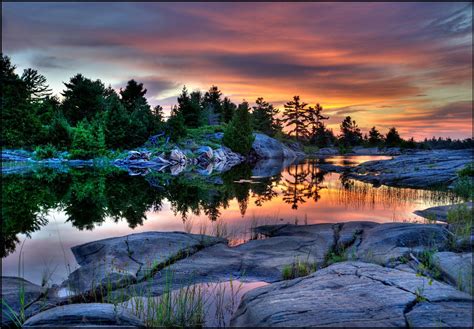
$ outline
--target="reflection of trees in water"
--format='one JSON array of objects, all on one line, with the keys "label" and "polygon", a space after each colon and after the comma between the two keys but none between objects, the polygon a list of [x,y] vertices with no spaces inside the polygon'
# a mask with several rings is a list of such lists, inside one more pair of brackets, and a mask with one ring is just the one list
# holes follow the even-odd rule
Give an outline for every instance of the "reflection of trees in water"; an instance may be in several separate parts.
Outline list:
[{"label": "reflection of trees in water", "polygon": [[291,204],[292,209],[297,209],[299,204],[305,203],[306,201],[311,199],[317,202],[320,198],[320,190],[325,187],[322,186],[325,173],[319,170],[316,160],[309,160],[302,164],[291,165],[286,169],[286,173],[290,178],[285,178],[282,182],[283,187],[282,192],[284,202]]},{"label": "reflection of trees in water", "polygon": [[457,201],[461,200],[451,192],[435,190],[427,190],[408,188],[402,188],[383,186],[376,188],[369,184],[350,179],[342,173],[339,177],[341,188],[336,189],[337,196],[336,201],[337,205],[342,205],[357,209],[366,209],[364,208],[374,209],[376,205],[381,205],[386,208],[392,209],[405,206],[412,203],[416,200],[422,200],[433,204],[438,203],[448,204]]}]

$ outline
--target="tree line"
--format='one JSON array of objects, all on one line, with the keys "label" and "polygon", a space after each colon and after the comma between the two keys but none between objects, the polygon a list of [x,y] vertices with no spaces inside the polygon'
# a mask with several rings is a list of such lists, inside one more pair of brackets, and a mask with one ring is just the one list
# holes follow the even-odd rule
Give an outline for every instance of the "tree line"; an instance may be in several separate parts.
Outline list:
[{"label": "tree line", "polygon": [[236,105],[215,86],[204,93],[198,90],[189,92],[185,86],[177,99],[177,105],[172,107],[170,116],[166,120],[161,105],[151,106],[145,97],[147,90],[143,84],[132,79],[117,92],[110,86],[106,87],[101,80],[92,80],[78,73],[65,83],[61,99],[53,95],[44,76],[34,69],[28,68],[19,76],[9,57],[1,54],[1,76],[2,130],[0,142],[2,147],[17,148],[33,148],[39,145],[47,145],[62,150],[68,150],[72,158],[90,158],[103,156],[108,149],[131,149],[141,146],[152,136],[164,136],[172,141],[178,141],[186,137],[188,130],[208,125],[222,125],[224,131],[223,144],[244,155],[249,153],[254,138],[253,132],[258,131],[282,140],[294,140],[302,144],[320,147],[335,146],[345,150],[356,145],[418,147],[425,145],[439,145],[460,147],[472,147],[472,139],[465,141],[438,140],[419,144],[412,139],[406,141],[401,138],[396,128],[392,128],[384,135],[374,127],[364,136],[355,121],[348,115],[341,123],[339,137],[325,124],[329,118],[319,103],[311,107],[297,96],[285,104],[282,112],[260,97],[252,108],[246,100]]}]

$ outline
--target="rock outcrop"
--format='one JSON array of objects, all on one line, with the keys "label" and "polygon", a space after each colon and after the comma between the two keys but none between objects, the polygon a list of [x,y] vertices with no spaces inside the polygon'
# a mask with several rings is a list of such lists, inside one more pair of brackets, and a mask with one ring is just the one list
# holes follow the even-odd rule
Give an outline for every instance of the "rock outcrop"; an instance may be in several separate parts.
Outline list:
[{"label": "rock outcrop", "polygon": [[422,188],[436,186],[449,186],[457,177],[457,171],[463,168],[472,161],[472,150],[435,150],[433,151],[426,151],[409,154],[401,155],[390,160],[372,161],[366,162],[353,168],[348,176],[355,179],[381,185]]},{"label": "rock outcrop", "polygon": [[324,327],[328,326],[341,327],[405,327],[409,324],[430,323],[434,324],[439,319],[444,326],[453,327],[472,327],[472,301],[471,296],[443,283],[435,281],[430,284],[428,279],[411,273],[383,267],[378,265],[359,262],[344,262],[333,265],[302,278],[273,284],[250,291],[244,297],[231,322],[231,326],[242,327]]},{"label": "rock outcrop", "polygon": [[112,304],[91,303],[85,304],[75,304],[60,306],[42,312],[28,319],[23,326],[24,328],[43,327],[47,328],[56,327],[71,327],[118,328],[145,328],[144,323],[124,308],[118,307]]},{"label": "rock outcrop", "polygon": [[10,325],[16,322],[16,318],[20,312],[24,312],[26,317],[30,316],[33,312],[33,308],[29,308],[34,302],[40,298],[45,291],[45,289],[28,281],[21,278],[2,276],[2,287],[1,291],[2,305],[2,327]]},{"label": "rock outcrop", "polygon": [[258,133],[254,133],[255,139],[252,145],[253,150],[259,159],[295,159],[300,156],[305,156],[301,152],[297,152],[291,149],[283,144],[279,141],[275,139],[264,134]]},{"label": "rock outcrop", "polygon": [[417,215],[433,221],[436,221],[447,222],[448,212],[457,208],[460,206],[464,205],[469,208],[472,209],[472,202],[465,202],[467,203],[440,206],[432,207],[422,210],[416,210],[414,213]]}]

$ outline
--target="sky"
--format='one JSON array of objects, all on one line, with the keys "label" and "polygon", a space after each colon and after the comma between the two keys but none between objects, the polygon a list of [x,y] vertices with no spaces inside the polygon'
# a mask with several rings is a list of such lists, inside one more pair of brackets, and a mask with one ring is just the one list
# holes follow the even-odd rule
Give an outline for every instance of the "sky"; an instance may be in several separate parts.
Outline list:
[{"label": "sky", "polygon": [[131,78],[144,83],[150,105],[160,104],[168,111],[185,84],[189,90],[205,90],[215,84],[236,103],[246,100],[252,104],[260,96],[280,108],[296,94],[309,104],[320,103],[330,117],[329,126],[338,134],[340,121],[349,114],[365,132],[375,125],[384,133],[395,125],[403,137],[419,139],[435,137],[472,138],[472,3],[458,3],[262,3],[48,3],[38,3],[2,3],[2,52],[11,57],[19,72],[30,66],[45,76],[56,94],[60,94],[66,82],[78,72],[118,89]]}]

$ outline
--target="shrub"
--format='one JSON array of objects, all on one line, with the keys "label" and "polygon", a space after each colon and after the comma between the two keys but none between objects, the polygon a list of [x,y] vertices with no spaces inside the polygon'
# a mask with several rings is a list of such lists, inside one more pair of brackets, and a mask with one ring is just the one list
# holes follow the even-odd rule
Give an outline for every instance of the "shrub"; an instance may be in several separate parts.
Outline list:
[{"label": "shrub", "polygon": [[466,199],[474,199],[474,166],[472,163],[457,172],[458,178],[454,185],[453,189],[455,193],[462,197]]},{"label": "shrub", "polygon": [[95,125],[91,125],[86,122],[80,122],[75,129],[73,137],[72,148],[70,154],[70,159],[89,159],[99,157],[105,155],[105,140],[104,133],[102,127]]},{"label": "shrub", "polygon": [[306,276],[315,271],[316,269],[316,264],[302,261],[296,259],[293,263],[286,265],[283,267],[282,274],[283,280],[289,280],[300,277]]},{"label": "shrub", "polygon": [[461,238],[469,238],[471,233],[472,227],[473,216],[472,209],[465,204],[461,204],[457,206],[450,209],[447,214],[447,221],[450,226],[451,231],[455,234],[456,237]]},{"label": "shrub", "polygon": [[36,147],[34,154],[35,159],[40,160],[44,159],[57,158],[59,157],[59,153],[57,149],[52,145],[50,144],[46,144],[48,145],[40,146]]}]

